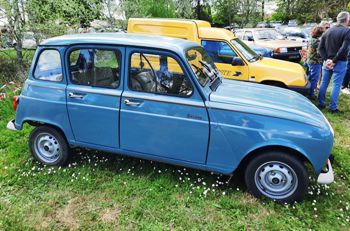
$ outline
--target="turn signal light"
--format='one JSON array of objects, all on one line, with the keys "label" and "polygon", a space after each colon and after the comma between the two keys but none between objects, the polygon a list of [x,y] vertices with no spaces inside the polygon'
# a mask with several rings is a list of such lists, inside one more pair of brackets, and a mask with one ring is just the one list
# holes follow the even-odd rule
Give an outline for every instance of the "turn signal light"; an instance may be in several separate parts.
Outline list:
[{"label": "turn signal light", "polygon": [[15,112],[17,109],[17,108],[19,101],[19,97],[17,96],[13,96],[13,108]]}]

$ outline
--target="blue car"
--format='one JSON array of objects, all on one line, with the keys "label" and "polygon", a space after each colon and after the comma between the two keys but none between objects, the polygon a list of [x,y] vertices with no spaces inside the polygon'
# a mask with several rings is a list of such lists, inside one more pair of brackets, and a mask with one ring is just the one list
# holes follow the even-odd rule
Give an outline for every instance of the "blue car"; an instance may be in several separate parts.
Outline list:
[{"label": "blue car", "polygon": [[73,153],[71,148],[82,147],[147,159],[230,175],[239,170],[243,172],[248,191],[257,197],[265,197],[282,202],[301,201],[307,192],[309,177],[305,164],[310,163],[318,177],[318,183],[331,183],[334,177],[331,164],[328,160],[333,146],[333,131],[328,121],[318,109],[303,96],[295,92],[275,87],[230,80],[224,80],[212,60],[203,48],[192,42],[167,37],[124,34],[104,34],[91,34],[69,35],[46,40],[38,47],[27,79],[20,96],[14,98],[14,108],[16,112],[16,118],[8,123],[7,128],[14,130],[21,130],[25,122],[34,126],[29,138],[29,148],[34,158],[46,165],[65,165]]}]

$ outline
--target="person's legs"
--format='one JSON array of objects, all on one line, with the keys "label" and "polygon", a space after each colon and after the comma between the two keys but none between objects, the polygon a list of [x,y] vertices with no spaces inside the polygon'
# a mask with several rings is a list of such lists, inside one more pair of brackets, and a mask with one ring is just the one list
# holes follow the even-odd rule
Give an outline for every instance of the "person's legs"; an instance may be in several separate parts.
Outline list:
[{"label": "person's legs", "polygon": [[347,61],[338,61],[335,66],[333,71],[333,75],[332,78],[333,78],[332,83],[333,83],[330,100],[330,105],[329,109],[332,111],[333,111],[337,110],[337,106],[340,92],[341,88],[344,78],[347,68]]},{"label": "person's legs", "polygon": [[349,67],[346,72],[343,82],[342,87],[345,88],[350,88],[350,67]]},{"label": "person's legs", "polygon": [[348,57],[348,61],[346,73],[342,84],[342,88],[349,88],[350,86],[349,87],[350,83],[350,54]]},{"label": "person's legs", "polygon": [[310,72],[309,80],[311,84],[310,92],[310,96],[315,96],[315,89],[316,91],[318,81],[320,76],[321,70],[321,65],[319,64],[309,64]]},{"label": "person's legs", "polygon": [[329,70],[325,67],[325,63],[324,62],[322,69],[322,77],[319,94],[318,95],[319,102],[319,106],[325,106],[325,101],[326,93],[330,80],[331,76],[333,72],[333,70]]}]

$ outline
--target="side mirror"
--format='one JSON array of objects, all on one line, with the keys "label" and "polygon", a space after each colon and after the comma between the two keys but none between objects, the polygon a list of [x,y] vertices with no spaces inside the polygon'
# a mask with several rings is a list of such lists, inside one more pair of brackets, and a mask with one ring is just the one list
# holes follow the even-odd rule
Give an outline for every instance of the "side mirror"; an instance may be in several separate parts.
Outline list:
[{"label": "side mirror", "polygon": [[253,36],[248,36],[248,41],[254,41],[254,40]]},{"label": "side mirror", "polygon": [[243,60],[239,57],[234,57],[232,60],[232,66],[244,66],[244,64]]}]

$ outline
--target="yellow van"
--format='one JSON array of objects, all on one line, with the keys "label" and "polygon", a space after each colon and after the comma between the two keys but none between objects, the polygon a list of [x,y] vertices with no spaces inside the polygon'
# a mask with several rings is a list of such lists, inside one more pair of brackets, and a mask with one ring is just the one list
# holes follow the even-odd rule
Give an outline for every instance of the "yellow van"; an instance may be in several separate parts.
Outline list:
[{"label": "yellow van", "polygon": [[300,64],[269,58],[263,58],[257,54],[242,41],[235,37],[233,33],[225,29],[211,27],[209,22],[198,20],[146,18],[130,18],[128,24],[128,33],[148,34],[152,34],[185,39],[202,45],[214,61],[220,71],[225,78],[259,83],[277,86],[287,88],[304,94],[308,94],[310,86],[305,72]]}]

